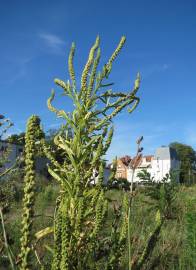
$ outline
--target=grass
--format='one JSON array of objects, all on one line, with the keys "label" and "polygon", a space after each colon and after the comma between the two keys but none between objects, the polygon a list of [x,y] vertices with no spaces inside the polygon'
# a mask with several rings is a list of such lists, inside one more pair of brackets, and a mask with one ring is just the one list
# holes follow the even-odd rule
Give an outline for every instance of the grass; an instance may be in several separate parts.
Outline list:
[{"label": "grass", "polygon": [[[167,220],[162,228],[160,238],[152,255],[151,260],[145,269],[178,269],[191,270],[196,269],[195,255],[196,253],[196,246],[195,242],[196,236],[196,186],[189,187],[181,186],[177,194],[175,214],[174,218]],[[156,210],[150,207],[148,202],[150,200],[142,191],[133,199],[133,204],[131,216],[132,218],[131,226],[132,236],[131,240],[132,244],[132,260],[135,260],[141,253],[148,238],[149,234],[153,229],[155,222],[155,218]],[[113,199],[115,204],[120,204],[123,191],[112,190],[106,195],[111,199]]]},{"label": "grass", "polygon": [[[150,260],[146,265],[144,269],[172,269],[194,270],[196,249],[195,239],[196,230],[195,226],[196,222],[196,186],[188,187],[181,186],[177,194],[175,218],[168,220],[164,225],[161,231],[160,237],[153,252]],[[149,203],[153,203],[145,194],[142,188],[134,198],[133,202],[133,206],[131,210],[131,243],[132,247],[131,252],[132,262],[140,256],[150,233],[153,229],[155,225],[155,217],[156,211],[151,207]],[[44,228],[52,225],[55,201],[58,194],[58,187],[45,179],[38,179],[39,188],[37,192],[35,207],[35,212],[36,216],[34,220],[33,230],[36,232]],[[12,202],[9,212],[5,216],[5,225],[11,248],[14,254],[17,255],[19,251],[21,213],[22,201],[18,200]],[[46,269],[50,269],[50,263],[52,254],[48,247],[52,247],[52,234],[41,240],[37,245],[37,251],[40,259],[45,265]],[[106,233],[109,229],[109,225],[113,219],[113,206],[118,207],[121,205],[123,193],[125,191],[113,189],[106,192],[106,197],[110,200],[108,212],[108,226],[104,228]],[[1,256],[0,261],[0,270],[9,270],[8,262],[5,256]],[[128,252],[124,257],[124,269],[126,269]],[[38,262],[34,262],[34,269],[40,269]],[[0,229],[0,237],[2,238]]]}]

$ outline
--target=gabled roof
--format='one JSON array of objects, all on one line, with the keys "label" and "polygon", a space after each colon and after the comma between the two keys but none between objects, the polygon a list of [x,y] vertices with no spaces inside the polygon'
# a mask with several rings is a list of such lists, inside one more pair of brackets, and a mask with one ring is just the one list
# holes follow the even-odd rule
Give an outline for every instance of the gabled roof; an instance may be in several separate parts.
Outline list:
[{"label": "gabled roof", "polygon": [[120,159],[125,166],[128,166],[131,161],[131,157],[127,155],[125,156],[120,158]]},{"label": "gabled roof", "polygon": [[[142,168],[146,168],[150,166],[151,164],[152,159],[153,161],[154,156],[152,155],[148,155],[144,156],[140,155],[138,157],[134,157],[129,164],[129,167],[134,168],[132,167],[138,168],[138,167]],[[145,158],[145,162],[144,160]]]},{"label": "gabled roof", "polygon": [[142,155],[141,154],[133,158],[129,164],[129,167],[133,168],[134,166],[136,168],[140,166],[142,162]]},{"label": "gabled roof", "polygon": [[155,155],[155,159],[166,160],[172,159],[179,160],[177,154],[176,150],[173,148],[167,146],[163,146],[161,147],[156,149]]}]

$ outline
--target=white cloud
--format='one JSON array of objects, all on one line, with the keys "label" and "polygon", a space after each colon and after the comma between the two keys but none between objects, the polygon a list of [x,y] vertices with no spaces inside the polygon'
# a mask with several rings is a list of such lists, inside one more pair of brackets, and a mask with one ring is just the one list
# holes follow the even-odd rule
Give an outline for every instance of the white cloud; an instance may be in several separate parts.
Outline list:
[{"label": "white cloud", "polygon": [[64,45],[65,47],[65,43],[59,36],[49,33],[39,33],[38,35],[41,40],[48,46],[48,48],[52,50],[53,52],[60,53],[62,52]]},{"label": "white cloud", "polygon": [[142,77],[143,78],[147,78],[152,76],[157,73],[161,73],[167,71],[170,67],[170,65],[166,63],[162,64],[156,64],[149,66],[148,66],[142,70],[141,74],[143,74]]}]

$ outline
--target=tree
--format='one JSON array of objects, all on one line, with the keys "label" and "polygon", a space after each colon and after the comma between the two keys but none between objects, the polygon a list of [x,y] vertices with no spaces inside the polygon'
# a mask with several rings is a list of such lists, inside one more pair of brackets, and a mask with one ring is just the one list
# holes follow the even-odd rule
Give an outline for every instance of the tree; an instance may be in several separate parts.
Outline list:
[{"label": "tree", "polygon": [[191,183],[193,176],[193,170],[195,169],[196,161],[196,153],[194,149],[191,146],[177,142],[174,142],[170,144],[170,147],[174,148],[176,151],[178,156],[181,163],[180,176],[180,182],[183,183]]},{"label": "tree", "polygon": [[6,140],[8,142],[12,144],[19,144],[24,145],[25,143],[25,132],[23,132],[19,134],[13,134],[9,136]]}]

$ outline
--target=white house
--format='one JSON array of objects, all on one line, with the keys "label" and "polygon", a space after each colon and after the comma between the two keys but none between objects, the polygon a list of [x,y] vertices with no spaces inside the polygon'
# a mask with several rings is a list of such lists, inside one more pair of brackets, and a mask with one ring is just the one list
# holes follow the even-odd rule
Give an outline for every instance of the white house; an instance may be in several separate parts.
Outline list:
[{"label": "white house", "polygon": [[[136,158],[123,160],[123,158],[119,159],[117,163],[117,169],[116,178],[126,178],[130,183],[133,177],[133,182],[139,182],[141,181],[137,175],[140,171],[145,169],[154,179],[154,181],[158,182],[162,180],[170,171],[176,172],[176,180],[179,181],[179,176],[180,162],[177,156],[175,149],[165,146],[156,149],[155,155],[142,156],[136,160]],[[8,162],[4,164],[4,168],[0,168],[0,170],[11,167],[15,162],[17,157],[21,155],[23,151],[24,147],[23,145],[11,144],[4,141],[0,140],[0,158],[4,153],[7,149],[9,151]],[[40,157],[36,159],[36,171],[40,173],[46,171],[48,159]],[[110,172],[110,168],[104,168],[104,184],[106,184],[108,180]],[[98,176],[96,172],[93,176],[95,183],[97,182]],[[135,171],[133,173],[133,166],[137,163]],[[123,163],[124,165],[122,169]],[[121,170],[124,169],[124,171]]]},{"label": "white house", "polygon": [[[155,154],[154,156],[145,156],[141,157],[138,161],[137,168],[133,173],[132,165],[131,162],[127,169],[127,179],[130,183],[131,182],[133,177],[133,182],[139,182],[141,181],[137,175],[141,170],[145,169],[154,179],[154,181],[158,182],[160,181],[168,174],[172,171],[176,173],[176,180],[179,181],[179,176],[180,162],[178,159],[175,149],[166,146],[162,146],[162,147],[156,149]],[[133,161],[134,163],[134,158]]]},{"label": "white house", "polygon": [[180,162],[179,160],[176,152],[175,149],[174,149],[170,147],[161,147],[156,150],[154,158],[152,161],[152,169],[151,176],[154,177],[155,181],[160,182],[163,177],[171,171],[173,171],[175,174],[176,172],[176,180],[179,181],[179,176]]},{"label": "white house", "polygon": [[[150,155],[146,156],[142,156],[136,161],[135,157],[130,163],[130,164],[127,169],[127,179],[130,183],[132,180],[133,177],[133,182],[140,182],[140,178],[137,176],[138,172],[141,172],[141,170],[144,170],[151,174],[152,172],[152,163],[154,156]],[[136,168],[133,172],[132,166],[136,164],[134,163],[137,162]]]}]

